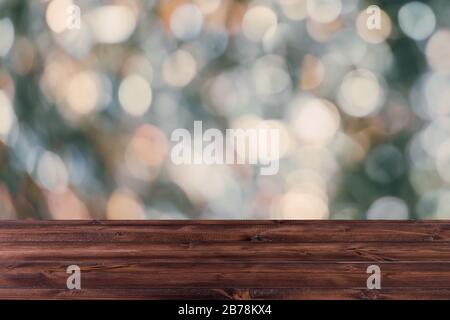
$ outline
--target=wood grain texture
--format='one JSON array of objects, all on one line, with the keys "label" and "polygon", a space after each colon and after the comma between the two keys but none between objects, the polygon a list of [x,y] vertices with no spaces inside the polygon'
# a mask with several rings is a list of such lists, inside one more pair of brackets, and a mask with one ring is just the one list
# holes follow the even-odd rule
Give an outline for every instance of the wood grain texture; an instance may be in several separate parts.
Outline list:
[{"label": "wood grain texture", "polygon": [[[438,221],[434,222],[294,221],[6,221],[0,223],[0,298],[7,299],[247,299],[450,299],[450,222]],[[366,289],[367,266],[377,264],[382,272],[382,290]],[[81,290],[67,290],[66,285],[66,267],[74,264],[81,268]]]}]

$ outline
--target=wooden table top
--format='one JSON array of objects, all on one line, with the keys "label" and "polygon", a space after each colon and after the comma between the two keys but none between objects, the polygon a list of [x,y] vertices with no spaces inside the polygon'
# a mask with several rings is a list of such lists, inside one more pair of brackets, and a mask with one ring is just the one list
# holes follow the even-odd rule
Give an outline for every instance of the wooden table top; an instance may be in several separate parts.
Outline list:
[{"label": "wooden table top", "polygon": [[[409,222],[367,221],[95,221],[0,221],[0,299],[246,299],[450,299],[450,221],[413,221]],[[65,284],[69,275],[66,270],[72,264],[81,268],[81,290],[69,290]],[[368,289],[366,283],[368,276],[367,267],[371,265],[378,265],[381,271],[381,289]]]}]

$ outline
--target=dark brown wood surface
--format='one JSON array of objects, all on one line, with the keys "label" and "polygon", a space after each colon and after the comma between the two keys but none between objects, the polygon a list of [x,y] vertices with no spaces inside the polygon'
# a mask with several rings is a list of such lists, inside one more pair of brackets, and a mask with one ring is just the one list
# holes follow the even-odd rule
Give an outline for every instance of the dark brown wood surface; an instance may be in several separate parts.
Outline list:
[{"label": "dark brown wood surface", "polygon": [[[69,298],[124,299],[418,299],[450,299],[450,222],[441,222],[285,221],[75,221],[8,221],[0,223],[0,299],[65,299]],[[66,289],[66,267],[77,264],[81,269],[81,290]],[[366,288],[367,267],[374,264],[381,268],[381,290],[370,290]]]}]

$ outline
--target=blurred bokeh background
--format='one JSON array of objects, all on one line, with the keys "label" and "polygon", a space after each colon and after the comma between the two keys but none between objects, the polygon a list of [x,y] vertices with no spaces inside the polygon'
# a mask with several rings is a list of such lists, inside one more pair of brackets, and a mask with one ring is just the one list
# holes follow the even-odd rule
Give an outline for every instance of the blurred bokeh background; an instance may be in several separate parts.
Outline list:
[{"label": "blurred bokeh background", "polygon": [[[401,0],[372,1],[354,0],[116,0],[0,0],[0,219],[412,219],[450,219],[450,2],[446,0],[413,1]],[[256,126],[263,123],[281,131],[280,172],[273,176],[260,176],[258,168],[246,165],[222,166],[188,165],[176,166],[170,162],[170,133],[177,128],[192,129],[194,120],[202,120],[205,127],[224,129]],[[367,29],[367,8],[371,4],[380,6],[381,29]],[[80,6],[80,29],[67,29],[67,7]]]}]

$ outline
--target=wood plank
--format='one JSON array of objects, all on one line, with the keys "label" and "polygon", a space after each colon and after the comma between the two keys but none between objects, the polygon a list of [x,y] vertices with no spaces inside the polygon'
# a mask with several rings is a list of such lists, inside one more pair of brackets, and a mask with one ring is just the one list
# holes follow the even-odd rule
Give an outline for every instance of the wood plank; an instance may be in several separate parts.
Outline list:
[{"label": "wood plank", "polygon": [[[172,265],[168,268],[164,268],[160,265],[141,265],[131,264],[126,266],[110,264],[102,265],[81,265],[82,275],[82,288],[87,289],[115,289],[119,288],[130,289],[193,287],[202,288],[228,287],[239,288],[253,287],[258,288],[263,288],[268,286],[272,288],[297,288],[301,287],[316,288],[350,288],[365,289],[367,277],[366,269],[368,265],[362,264],[295,264],[280,266],[273,264],[233,264],[229,265],[215,264],[188,265],[184,264]],[[398,287],[409,288],[450,288],[450,264],[379,264],[382,271],[382,289],[389,289]],[[5,288],[44,286],[51,289],[65,288],[66,280],[68,276],[65,271],[68,265],[33,264],[24,266],[9,266],[1,268],[0,287]],[[188,269],[190,274],[185,275]]]},{"label": "wood plank", "polygon": [[340,241],[377,242],[450,242],[450,224],[439,221],[432,222],[424,221],[373,222],[349,221],[342,222],[326,221],[320,221],[320,228],[316,228],[318,222],[310,221],[216,221],[151,221],[129,222],[125,223],[116,221],[68,221],[62,222],[44,221],[37,223],[33,221],[8,221],[0,223],[0,242],[8,242],[12,237],[17,242],[28,242],[32,241],[41,242],[65,241],[86,242],[159,242],[163,243],[178,242],[233,242],[237,241],[250,242],[318,242],[322,243]]},{"label": "wood plank", "polygon": [[404,288],[373,290],[362,289],[304,288],[287,289],[273,288],[266,288],[262,289],[246,288],[241,289],[227,288],[203,289],[205,288],[180,288],[172,289],[162,288],[130,290],[118,289],[89,289],[77,291],[72,291],[52,289],[44,289],[22,288],[13,290],[0,288],[0,296],[3,299],[72,299],[114,300],[118,299],[131,300],[141,299],[152,300],[178,300],[182,299],[197,300],[316,300],[420,300],[426,299],[439,300],[448,300],[450,296],[450,289],[446,288],[432,288],[418,289]]},{"label": "wood plank", "polygon": [[437,243],[343,243],[339,242],[333,243],[228,243],[188,243],[184,244],[146,243],[87,243],[65,242],[52,242],[39,245],[35,243],[11,242],[4,242],[0,247],[0,260],[15,260],[32,261],[36,260],[53,261],[73,261],[81,263],[87,261],[105,261],[113,259],[120,259],[142,261],[150,261],[163,263],[182,262],[216,262],[216,263],[249,261],[254,262],[324,262],[328,261],[339,262],[393,262],[397,261],[410,262],[418,261],[439,262],[450,262],[450,245]]},{"label": "wood plank", "polygon": [[[7,221],[0,223],[0,298],[103,299],[123,298],[136,299],[333,299],[406,299],[425,298],[450,299],[450,222],[426,222],[299,221],[91,221]],[[66,290],[67,266],[73,264],[80,266],[82,273],[82,291]],[[382,290],[370,290],[366,289],[367,267],[372,264],[380,266],[382,274]]]}]

